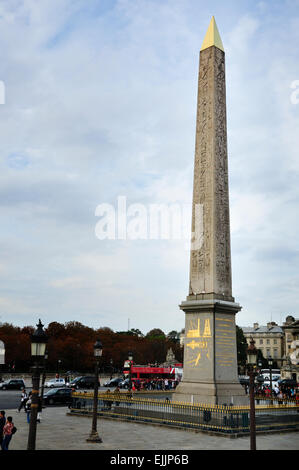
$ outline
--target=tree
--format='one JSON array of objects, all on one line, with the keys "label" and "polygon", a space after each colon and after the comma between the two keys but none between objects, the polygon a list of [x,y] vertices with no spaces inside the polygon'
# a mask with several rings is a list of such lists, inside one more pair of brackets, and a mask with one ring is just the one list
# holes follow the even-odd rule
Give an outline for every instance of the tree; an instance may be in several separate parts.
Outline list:
[{"label": "tree", "polygon": [[168,340],[173,342],[175,343],[179,343],[180,339],[180,333],[174,330],[173,330],[168,333],[167,338]]},{"label": "tree", "polygon": [[65,327],[63,324],[56,322],[50,322],[46,330],[46,332],[49,337],[53,337],[57,338],[63,336],[65,336]]},{"label": "tree", "polygon": [[151,330],[147,333],[146,338],[150,339],[165,339],[166,337],[164,332],[160,329],[156,328]]},{"label": "tree", "polygon": [[130,329],[132,330],[128,330],[134,335],[140,337],[144,337],[143,333],[138,329]]},{"label": "tree", "polygon": [[247,355],[247,346],[248,348],[247,342],[242,329],[236,325],[236,332],[237,352],[237,361],[240,365],[244,366],[246,365]]}]

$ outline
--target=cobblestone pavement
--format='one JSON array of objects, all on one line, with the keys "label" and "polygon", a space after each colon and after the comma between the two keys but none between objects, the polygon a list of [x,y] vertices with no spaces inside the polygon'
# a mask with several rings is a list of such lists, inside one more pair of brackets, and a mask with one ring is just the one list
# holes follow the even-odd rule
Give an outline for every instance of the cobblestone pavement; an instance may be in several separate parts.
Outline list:
[{"label": "cobblestone pavement", "polygon": [[[36,450],[43,450],[154,450],[249,450],[250,446],[249,436],[233,439],[227,437],[213,436],[198,432],[180,430],[147,424],[131,423],[98,418],[98,432],[102,439],[103,443],[92,443],[86,442],[90,432],[92,421],[90,417],[71,416],[67,415],[68,408],[64,407],[48,407],[43,410],[41,422],[37,424]],[[294,432],[257,435],[257,450],[299,450],[299,432]],[[11,415],[18,430],[13,437],[10,446],[10,450],[27,450],[28,426],[26,415],[23,411],[19,412],[12,410],[7,410],[7,416]]]}]

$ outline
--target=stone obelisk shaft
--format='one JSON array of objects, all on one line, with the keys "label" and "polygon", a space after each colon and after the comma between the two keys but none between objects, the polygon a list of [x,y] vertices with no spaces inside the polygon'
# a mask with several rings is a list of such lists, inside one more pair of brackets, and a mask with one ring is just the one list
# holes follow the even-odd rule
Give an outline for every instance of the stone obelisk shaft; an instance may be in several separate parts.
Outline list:
[{"label": "stone obelisk shaft", "polygon": [[212,18],[200,55],[196,136],[193,191],[192,234],[189,294],[180,307],[185,313],[184,365],[182,382],[178,385],[173,400],[195,403],[221,404],[225,403],[243,404],[247,403],[247,398],[238,380],[235,314],[241,309],[232,296],[230,235],[227,148],[226,99],[225,70],[225,54],[214,18]]},{"label": "stone obelisk shaft", "polygon": [[229,208],[227,148],[226,101],[225,78],[225,52],[215,46],[211,46],[200,52],[200,64],[198,86],[198,98],[193,193],[192,230],[193,238],[191,247],[189,295],[204,294],[203,298],[220,298],[232,301],[230,235]]}]

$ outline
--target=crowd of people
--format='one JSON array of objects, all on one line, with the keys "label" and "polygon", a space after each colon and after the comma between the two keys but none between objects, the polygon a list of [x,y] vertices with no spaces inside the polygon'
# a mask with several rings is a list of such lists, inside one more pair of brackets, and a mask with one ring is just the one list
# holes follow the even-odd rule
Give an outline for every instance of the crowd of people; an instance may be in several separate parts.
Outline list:
[{"label": "crowd of people", "polygon": [[14,433],[16,432],[16,427],[15,427],[11,416],[5,416],[5,411],[1,409],[0,414],[0,442],[1,450],[8,450],[10,442]]},{"label": "crowd of people", "polygon": [[180,381],[176,380],[165,378],[151,378],[153,379],[138,380],[140,379],[134,380],[132,382],[132,390],[135,391],[146,390],[150,390],[167,391],[174,390],[177,386],[179,382]]},{"label": "crowd of people", "polygon": [[[10,442],[17,429],[14,424],[11,416],[6,417],[6,413],[3,409],[0,413],[0,446],[1,450],[8,450]],[[21,394],[21,398],[20,403],[18,409],[20,413],[23,408],[25,412],[27,417],[27,422],[30,423],[31,408],[32,398],[32,392],[27,393],[25,389],[23,389]],[[40,397],[38,398],[37,417],[37,422],[40,422],[41,418],[42,406],[42,402]]]},{"label": "crowd of people", "polygon": [[269,385],[257,385],[255,390],[255,394],[266,398],[277,398],[280,400],[294,400],[299,401],[299,389],[295,387],[286,386],[275,384],[273,387],[272,392]]},{"label": "crowd of people", "polygon": [[[299,405],[299,387],[293,387],[284,385],[274,384],[272,391],[270,385],[266,384],[255,384],[254,393],[256,397],[267,399],[277,399],[278,403],[282,403],[286,401],[294,400]],[[249,387],[248,384],[245,388],[247,394],[249,391]]]}]

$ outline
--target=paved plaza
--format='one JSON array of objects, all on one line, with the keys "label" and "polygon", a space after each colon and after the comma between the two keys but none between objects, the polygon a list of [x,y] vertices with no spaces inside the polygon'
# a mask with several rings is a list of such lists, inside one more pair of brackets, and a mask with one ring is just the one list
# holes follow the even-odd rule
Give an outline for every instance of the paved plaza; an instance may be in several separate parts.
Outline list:
[{"label": "paved plaza", "polygon": [[[184,450],[188,451],[197,450],[249,450],[250,446],[249,437],[234,438],[215,436],[199,432],[180,430],[159,426],[137,423],[131,423],[100,418],[98,420],[98,431],[103,441],[99,444],[87,443],[86,439],[90,433],[92,421],[90,417],[67,415],[67,407],[48,407],[43,410],[41,422],[37,424],[37,431],[36,450],[145,450],[165,450],[175,451]],[[257,435],[257,450],[299,450],[299,432],[294,432]],[[28,426],[26,415],[23,411],[19,412],[12,410],[8,410],[6,415],[11,415],[18,430],[11,441],[10,450],[27,450]]]}]

